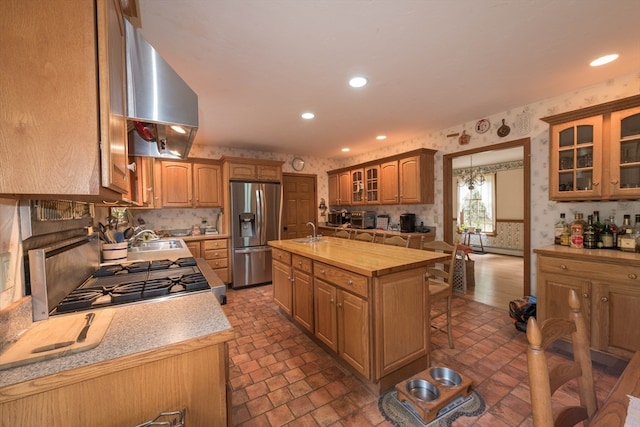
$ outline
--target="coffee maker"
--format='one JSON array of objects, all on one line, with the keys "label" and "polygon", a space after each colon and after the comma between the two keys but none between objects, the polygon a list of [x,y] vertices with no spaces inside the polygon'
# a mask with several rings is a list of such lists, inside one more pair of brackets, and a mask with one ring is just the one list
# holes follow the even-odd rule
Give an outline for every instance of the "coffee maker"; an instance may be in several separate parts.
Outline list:
[{"label": "coffee maker", "polygon": [[415,232],[416,215],[412,213],[406,213],[400,215],[400,231],[406,233],[411,233]]}]

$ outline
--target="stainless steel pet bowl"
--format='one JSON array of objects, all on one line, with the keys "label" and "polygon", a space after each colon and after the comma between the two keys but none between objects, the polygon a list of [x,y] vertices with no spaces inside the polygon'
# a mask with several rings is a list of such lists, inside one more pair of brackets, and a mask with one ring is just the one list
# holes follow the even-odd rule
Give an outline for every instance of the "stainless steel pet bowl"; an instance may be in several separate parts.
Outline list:
[{"label": "stainless steel pet bowl", "polygon": [[443,367],[435,367],[429,370],[430,376],[438,383],[442,385],[447,387],[451,387],[459,385],[462,383],[462,377],[455,371],[449,368]]},{"label": "stainless steel pet bowl", "polygon": [[408,393],[416,399],[424,402],[428,402],[436,400],[439,396],[439,392],[436,386],[428,381],[423,379],[413,379],[408,381],[406,386]]}]

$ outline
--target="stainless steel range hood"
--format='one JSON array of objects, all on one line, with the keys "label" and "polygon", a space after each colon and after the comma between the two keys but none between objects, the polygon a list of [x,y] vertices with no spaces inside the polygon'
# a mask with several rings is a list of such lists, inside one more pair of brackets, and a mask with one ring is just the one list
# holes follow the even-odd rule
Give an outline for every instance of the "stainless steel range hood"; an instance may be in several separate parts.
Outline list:
[{"label": "stainless steel range hood", "polygon": [[146,40],[128,20],[124,18],[126,39],[127,93],[127,116],[129,123],[129,155],[186,159],[190,149],[198,127],[198,102],[197,95]]}]

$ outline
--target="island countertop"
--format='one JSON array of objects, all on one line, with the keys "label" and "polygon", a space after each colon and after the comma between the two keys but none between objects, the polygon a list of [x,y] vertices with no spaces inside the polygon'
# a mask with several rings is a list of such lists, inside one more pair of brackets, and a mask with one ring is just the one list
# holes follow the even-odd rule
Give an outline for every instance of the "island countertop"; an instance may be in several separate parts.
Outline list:
[{"label": "island countertop", "polygon": [[421,250],[331,237],[322,237],[319,242],[311,243],[300,243],[293,240],[285,240],[269,241],[268,244],[272,247],[307,257],[316,261],[324,262],[368,277],[374,277],[419,267],[424,267],[428,265],[448,259],[451,255]]}]

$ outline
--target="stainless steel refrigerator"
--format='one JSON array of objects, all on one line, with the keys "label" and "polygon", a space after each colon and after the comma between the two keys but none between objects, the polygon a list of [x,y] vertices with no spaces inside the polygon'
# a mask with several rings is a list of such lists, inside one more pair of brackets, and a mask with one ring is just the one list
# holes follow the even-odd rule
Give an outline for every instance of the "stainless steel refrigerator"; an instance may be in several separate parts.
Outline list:
[{"label": "stainless steel refrigerator", "polygon": [[276,183],[230,182],[231,226],[233,288],[239,288],[247,286],[268,283],[272,280],[272,255],[271,248],[266,244],[270,240],[280,240],[281,188],[280,184]]}]

